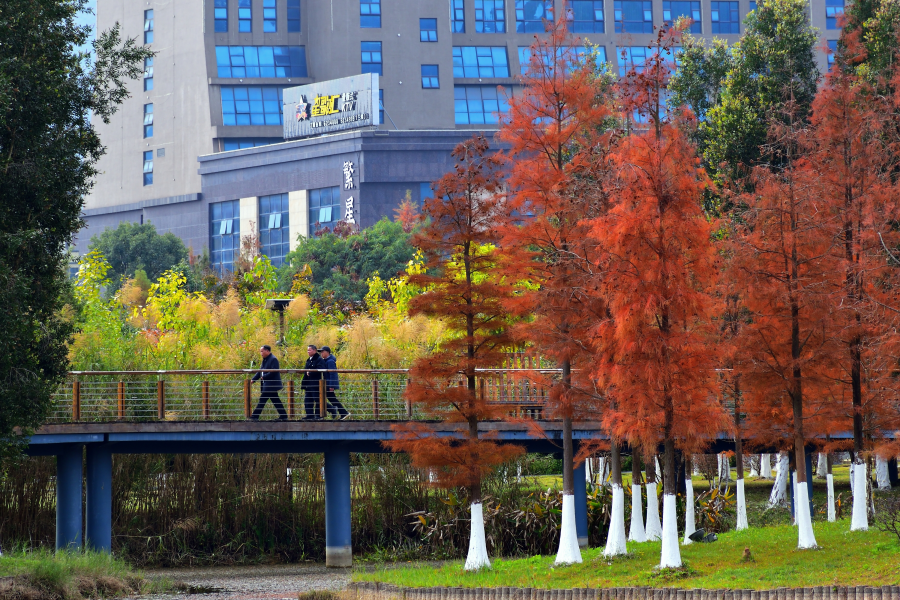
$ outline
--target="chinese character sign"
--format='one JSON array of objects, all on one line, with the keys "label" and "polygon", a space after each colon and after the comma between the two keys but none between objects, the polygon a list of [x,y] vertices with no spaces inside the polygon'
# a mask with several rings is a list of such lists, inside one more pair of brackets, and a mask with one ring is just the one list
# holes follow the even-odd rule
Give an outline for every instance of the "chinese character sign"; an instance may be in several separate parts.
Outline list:
[{"label": "chinese character sign", "polygon": [[340,112],[337,106],[340,95],[323,95],[316,97],[312,111],[311,117],[324,116]]},{"label": "chinese character sign", "polygon": [[314,83],[285,89],[283,93],[284,140],[289,140],[379,125],[378,95],[379,91],[378,74],[368,73],[345,78]]},{"label": "chinese character sign", "polygon": [[354,199],[352,195],[345,200],[345,212],[344,221],[350,224],[356,224],[354,206]]},{"label": "chinese character sign", "polygon": [[352,161],[345,161],[343,165],[344,185],[345,190],[353,189],[354,185],[353,180],[354,169]]}]

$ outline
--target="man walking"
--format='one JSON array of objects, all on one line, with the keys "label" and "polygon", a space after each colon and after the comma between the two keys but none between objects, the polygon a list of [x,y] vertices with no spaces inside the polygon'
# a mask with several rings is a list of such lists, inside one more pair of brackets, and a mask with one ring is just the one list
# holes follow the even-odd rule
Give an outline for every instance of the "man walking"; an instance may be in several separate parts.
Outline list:
[{"label": "man walking", "polygon": [[325,368],[324,362],[315,345],[308,345],[308,358],[304,366],[307,371],[304,374],[301,382],[301,386],[305,394],[305,415],[302,420],[319,420],[318,409],[320,397],[319,388],[319,381],[322,380],[322,373],[317,370]]},{"label": "man walking", "polygon": [[337,398],[336,391],[340,387],[339,382],[339,377],[337,371],[336,359],[328,346],[323,346],[320,351],[321,356],[324,362],[324,368],[329,370],[325,373],[326,385],[326,395],[328,403],[328,412],[334,417],[344,421],[351,415]]},{"label": "man walking", "polygon": [[[261,380],[261,391],[259,401],[250,418],[253,421],[258,421],[267,401],[271,400],[278,413],[280,422],[287,420],[287,414],[277,393],[283,386],[279,371],[258,371],[250,381]],[[272,354],[270,345],[263,345],[260,349],[262,360],[260,369],[280,369],[279,360]]]}]

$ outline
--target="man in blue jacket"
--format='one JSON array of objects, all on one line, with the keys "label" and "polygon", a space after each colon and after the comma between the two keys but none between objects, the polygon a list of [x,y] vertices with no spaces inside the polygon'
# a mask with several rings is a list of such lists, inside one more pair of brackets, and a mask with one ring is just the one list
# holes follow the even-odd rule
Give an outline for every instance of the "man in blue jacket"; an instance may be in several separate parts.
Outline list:
[{"label": "man in blue jacket", "polygon": [[[261,380],[261,391],[259,401],[250,418],[254,421],[258,421],[267,401],[271,400],[279,415],[279,420],[284,421],[288,419],[287,414],[277,392],[283,387],[279,372],[264,372],[260,371],[254,375],[251,381]],[[263,345],[260,349],[262,360],[260,369],[280,369],[279,360],[272,354],[270,345]]]},{"label": "man in blue jacket", "polygon": [[324,361],[324,368],[329,370],[325,373],[326,385],[326,396],[328,403],[328,412],[334,417],[343,420],[349,418],[350,414],[336,397],[336,390],[340,388],[339,381],[339,377],[337,370],[336,359],[328,346],[324,346],[320,349],[320,353]]}]

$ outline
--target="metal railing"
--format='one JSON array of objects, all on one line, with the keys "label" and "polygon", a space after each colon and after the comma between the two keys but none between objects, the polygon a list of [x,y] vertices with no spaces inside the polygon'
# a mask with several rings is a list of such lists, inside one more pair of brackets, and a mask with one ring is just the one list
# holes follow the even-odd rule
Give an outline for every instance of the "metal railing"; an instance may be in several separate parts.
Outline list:
[{"label": "metal railing", "polygon": [[[146,421],[231,421],[249,419],[260,396],[260,386],[252,383],[250,378],[260,370],[170,370],[166,371],[92,371],[69,373],[69,380],[54,396],[54,405],[49,421],[53,423],[74,422]],[[352,420],[419,420],[430,418],[418,407],[404,397],[409,372],[404,369],[370,370],[338,369],[340,387],[336,391],[337,398],[350,414]],[[509,415],[527,418],[541,418],[548,395],[546,386],[536,383],[530,374],[540,374],[543,380],[556,374],[556,369],[499,369],[478,371],[475,388],[479,398],[506,409]],[[307,416],[329,418],[329,409],[325,378],[313,380],[305,389],[301,379],[307,371],[300,369],[280,369],[283,386],[279,396],[290,421]],[[266,405],[261,418],[266,419],[278,416],[271,402]],[[449,384],[462,384],[462,378]]]}]

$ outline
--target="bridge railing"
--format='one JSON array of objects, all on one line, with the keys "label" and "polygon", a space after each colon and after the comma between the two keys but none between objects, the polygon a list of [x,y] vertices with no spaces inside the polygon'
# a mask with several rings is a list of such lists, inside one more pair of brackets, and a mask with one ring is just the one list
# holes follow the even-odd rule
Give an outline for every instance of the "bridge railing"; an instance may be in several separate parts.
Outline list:
[{"label": "bridge railing", "polygon": [[[249,418],[259,399],[261,386],[250,379],[259,370],[172,370],[168,371],[99,371],[70,373],[69,380],[55,395],[50,422],[168,421],[241,420]],[[418,420],[428,418],[419,407],[408,402],[404,395],[409,373],[406,369],[368,370],[339,369],[340,384],[336,396],[354,420]],[[533,418],[541,417],[548,393],[546,386],[534,383],[533,370],[526,369],[479,370],[475,391],[480,397],[507,408],[510,414]],[[308,416],[328,418],[329,401],[324,379],[315,380],[307,388],[301,383],[305,370],[279,369],[284,387],[278,394],[290,421]],[[269,403],[262,414],[263,419],[277,417],[276,409]],[[540,369],[543,377],[556,375],[555,369]],[[463,385],[462,378],[447,383]]]}]

